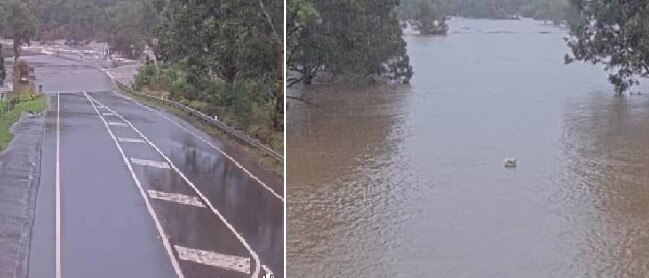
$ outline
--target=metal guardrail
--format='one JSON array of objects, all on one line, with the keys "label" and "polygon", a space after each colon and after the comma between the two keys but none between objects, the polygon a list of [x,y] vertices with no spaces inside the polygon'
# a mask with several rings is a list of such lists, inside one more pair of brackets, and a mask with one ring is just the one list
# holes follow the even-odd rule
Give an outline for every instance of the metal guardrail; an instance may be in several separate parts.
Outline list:
[{"label": "metal guardrail", "polygon": [[231,127],[220,121],[214,119],[201,112],[180,103],[158,97],[137,92],[132,90],[122,83],[115,81],[120,89],[129,93],[141,96],[152,100],[161,102],[184,111],[191,115],[215,126],[233,137],[237,140],[250,146],[258,149],[280,162],[283,162],[283,156],[268,146],[249,136]]}]

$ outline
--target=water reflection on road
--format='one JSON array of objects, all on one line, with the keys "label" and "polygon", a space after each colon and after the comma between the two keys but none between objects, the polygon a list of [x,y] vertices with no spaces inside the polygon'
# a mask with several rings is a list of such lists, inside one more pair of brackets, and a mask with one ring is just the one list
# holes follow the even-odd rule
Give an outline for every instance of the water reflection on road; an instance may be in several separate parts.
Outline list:
[{"label": "water reflection on road", "polygon": [[[410,55],[416,75],[408,88],[376,87],[360,89],[349,86],[318,86],[296,90],[319,107],[313,107],[297,102],[289,102],[287,136],[288,208],[288,277],[641,277],[648,272],[649,184],[649,99],[646,95],[615,97],[602,68],[584,64],[563,65],[563,55],[568,51],[563,40],[565,30],[531,21],[500,21],[452,19],[450,36],[429,38],[407,35]],[[519,167],[510,170],[503,168],[503,158],[518,157]]]}]

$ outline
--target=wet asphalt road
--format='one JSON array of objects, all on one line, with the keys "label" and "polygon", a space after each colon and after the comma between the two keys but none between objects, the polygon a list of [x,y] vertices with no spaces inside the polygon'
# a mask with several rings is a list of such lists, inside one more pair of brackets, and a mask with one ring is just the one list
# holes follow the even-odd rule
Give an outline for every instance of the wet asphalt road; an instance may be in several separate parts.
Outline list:
[{"label": "wet asphalt road", "polygon": [[[143,105],[110,90],[112,86],[110,81],[95,75],[103,75],[99,70],[80,66],[81,76],[91,76],[103,83],[91,82],[91,88],[104,87],[106,91],[85,92],[64,82],[67,92],[59,94],[49,90],[51,104],[47,113],[41,165],[41,182],[38,192],[29,263],[29,277],[54,277],[57,267],[57,253],[60,253],[60,265],[62,277],[246,277],[261,277],[269,271],[283,278],[283,194],[281,177],[257,166],[234,148],[209,137],[185,122],[169,114]],[[60,192],[60,236],[57,237],[56,202],[57,179]],[[55,84],[61,80],[46,80],[42,82]],[[47,58],[40,64],[47,67],[49,62]],[[60,249],[55,248],[58,239]]]}]

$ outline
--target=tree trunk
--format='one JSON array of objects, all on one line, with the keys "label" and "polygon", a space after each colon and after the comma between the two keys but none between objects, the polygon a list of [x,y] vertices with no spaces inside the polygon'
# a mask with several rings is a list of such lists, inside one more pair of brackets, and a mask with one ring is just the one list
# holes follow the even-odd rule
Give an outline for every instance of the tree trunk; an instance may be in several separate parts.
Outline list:
[{"label": "tree trunk", "polygon": [[311,70],[307,70],[303,75],[303,84],[306,85],[311,85],[314,77],[314,75]]},{"label": "tree trunk", "polygon": [[223,73],[226,83],[230,84],[234,83],[234,79],[235,80],[238,73],[238,68],[234,66],[229,66],[231,67],[227,67],[223,72]]},{"label": "tree trunk", "polygon": [[273,118],[273,123],[275,131],[283,131],[283,117],[280,117],[280,115],[283,115],[284,109],[284,94],[285,96],[284,87],[284,61],[283,57],[284,55],[283,48],[280,48],[278,59],[280,82],[280,86],[279,90],[277,90],[275,98],[275,115]]},{"label": "tree trunk", "polygon": [[13,48],[14,60],[14,64],[16,64],[20,55],[20,51],[21,39],[19,38],[14,38],[13,41]]}]

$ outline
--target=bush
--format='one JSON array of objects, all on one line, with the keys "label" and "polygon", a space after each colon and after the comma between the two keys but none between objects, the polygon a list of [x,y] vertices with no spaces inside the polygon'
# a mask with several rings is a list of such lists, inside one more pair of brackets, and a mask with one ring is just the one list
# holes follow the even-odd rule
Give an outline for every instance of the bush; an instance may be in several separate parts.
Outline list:
[{"label": "bush", "polygon": [[6,77],[6,70],[4,60],[3,44],[0,44],[0,88],[2,85]]},{"label": "bush", "polygon": [[273,120],[279,116],[274,113],[274,100],[272,92],[273,87],[264,81],[240,78],[231,83],[227,83],[222,79],[206,76],[197,76],[187,70],[187,66],[177,64],[171,67],[164,65],[158,68],[153,65],[144,65],[138,70],[133,87],[136,91],[148,91],[149,95],[161,96],[166,95],[172,100],[199,111],[211,117],[216,116],[222,121],[229,125],[241,130],[271,145],[277,145],[274,138]]}]

